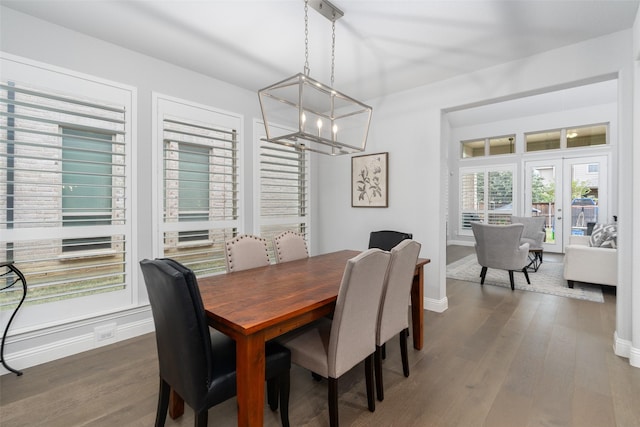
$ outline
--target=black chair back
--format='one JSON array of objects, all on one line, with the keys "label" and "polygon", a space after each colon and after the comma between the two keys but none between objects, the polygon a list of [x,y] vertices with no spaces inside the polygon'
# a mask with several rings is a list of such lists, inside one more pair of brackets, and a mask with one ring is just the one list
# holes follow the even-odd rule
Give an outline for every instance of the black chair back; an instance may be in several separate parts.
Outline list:
[{"label": "black chair back", "polygon": [[369,248],[378,248],[386,251],[390,251],[394,247],[402,241],[406,239],[412,239],[413,235],[409,233],[387,230],[380,231],[375,231],[370,233]]},{"label": "black chair back", "polygon": [[202,302],[194,276],[187,281],[184,273],[175,268],[166,260],[144,260],[140,262],[148,293],[155,326],[160,375],[192,408],[200,408],[207,393],[209,381],[211,377],[210,367],[212,358],[211,343]]}]

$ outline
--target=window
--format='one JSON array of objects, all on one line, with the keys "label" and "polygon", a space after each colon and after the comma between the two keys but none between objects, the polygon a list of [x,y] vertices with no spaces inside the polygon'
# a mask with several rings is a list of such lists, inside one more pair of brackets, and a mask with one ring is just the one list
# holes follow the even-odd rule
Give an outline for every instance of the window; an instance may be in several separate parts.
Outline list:
[{"label": "window", "polygon": [[608,126],[606,124],[597,125],[580,127],[567,129],[566,138],[567,136],[567,148],[594,146],[595,145],[603,145],[607,143],[607,130]]},{"label": "window", "polygon": [[463,141],[461,143],[462,150],[461,148],[461,157],[466,158],[481,157],[485,155],[485,139],[481,139],[477,140]]},{"label": "window", "polygon": [[[209,217],[209,163],[210,147],[184,143],[178,143],[178,187],[178,209],[179,221],[206,221]],[[192,230],[179,232],[178,236],[179,242],[187,242],[208,241],[208,230]]]},{"label": "window", "polygon": [[284,231],[289,230],[304,234],[308,241],[309,211],[308,193],[309,189],[309,175],[308,156],[307,152],[261,140],[264,133],[264,127],[260,122],[254,126],[259,139],[258,143],[260,148],[259,155],[259,219],[260,235],[267,240],[271,259],[274,260],[272,242],[274,236]]},{"label": "window", "polygon": [[491,224],[500,224],[509,223],[513,211],[514,167],[495,167],[491,168],[460,169],[460,200],[459,204],[460,220],[460,228],[463,234],[471,234],[471,222],[483,222]]},{"label": "window", "polygon": [[528,152],[548,150],[561,148],[561,133],[559,129],[555,131],[534,132],[525,134],[526,151]]},{"label": "window", "polygon": [[526,146],[526,151],[530,152],[566,148],[586,147],[607,144],[608,124],[598,124],[557,130],[553,130],[538,132],[533,132],[525,134]]},{"label": "window", "polygon": [[[46,65],[0,55],[2,75],[0,88],[0,151],[0,260],[13,260],[26,276],[29,288],[21,327],[38,326],[30,324],[43,316],[28,316],[29,308],[45,314],[51,322],[92,315],[97,311],[107,311],[131,305],[133,295],[129,272],[132,256],[128,243],[131,239],[130,199],[131,177],[129,159],[131,147],[130,112],[133,106],[132,89],[113,82],[104,82],[93,77],[61,70],[53,71]],[[12,305],[21,292],[12,291],[0,293],[0,306],[3,310]]]},{"label": "window", "polygon": [[491,156],[515,153],[515,135],[508,135],[506,136],[492,137],[490,138],[461,141],[461,157],[464,158],[483,157],[488,155]]},{"label": "window", "polygon": [[515,138],[514,134],[509,136],[490,138],[489,141],[489,155],[511,154],[515,153]]},{"label": "window", "polygon": [[241,117],[215,110],[210,107],[155,94],[154,101],[157,113],[154,119],[154,126],[157,130],[156,149],[160,184],[158,188],[161,193],[156,197],[163,213],[158,242],[159,252],[164,256],[173,258],[191,268],[199,277],[225,271],[224,242],[237,234],[239,226],[239,188],[238,129],[242,127]]},{"label": "window", "polygon": [[[112,141],[116,135],[66,128],[62,128],[62,200],[63,226],[92,225],[110,225],[112,218],[112,148]],[[92,239],[63,239],[62,252],[75,252],[88,250],[111,249],[109,237],[96,238]]]}]

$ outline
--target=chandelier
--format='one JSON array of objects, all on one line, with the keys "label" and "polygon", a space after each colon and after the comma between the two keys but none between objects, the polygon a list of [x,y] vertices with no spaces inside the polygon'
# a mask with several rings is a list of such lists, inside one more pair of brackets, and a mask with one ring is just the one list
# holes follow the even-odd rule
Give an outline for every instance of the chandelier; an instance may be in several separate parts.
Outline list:
[{"label": "chandelier", "polygon": [[[335,21],[344,15],[342,11],[326,0],[305,0],[305,56],[304,71],[258,91],[259,100],[266,133],[266,141],[296,148],[329,155],[340,155],[361,152],[365,150],[372,111],[371,107],[333,89],[335,61]],[[332,22],[331,87],[311,78],[308,62],[308,9],[309,5]]]}]

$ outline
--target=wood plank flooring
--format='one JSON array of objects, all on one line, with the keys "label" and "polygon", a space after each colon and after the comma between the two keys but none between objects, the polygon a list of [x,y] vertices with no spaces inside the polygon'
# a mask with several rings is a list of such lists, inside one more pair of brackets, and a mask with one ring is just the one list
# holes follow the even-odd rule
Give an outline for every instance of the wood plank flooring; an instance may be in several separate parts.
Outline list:
[{"label": "wood plank flooring", "polygon": [[[610,291],[605,293],[605,303],[601,304],[471,283],[448,279],[447,288],[449,309],[443,313],[425,312],[425,348],[420,352],[410,349],[411,376],[403,377],[399,348],[396,338],[387,345],[387,358],[384,362],[385,402],[378,402],[374,414],[367,411],[363,367],[358,366],[340,380],[340,420],[342,426],[603,426],[640,427],[640,369],[630,367],[627,360],[613,355],[612,342],[615,325],[615,295]],[[153,333],[137,338],[27,369],[22,377],[7,375],[0,377],[0,423],[1,427],[26,426],[66,427],[78,426],[152,426],[154,422],[158,384],[156,351]],[[308,372],[294,366],[292,370],[291,426],[327,426],[327,381],[314,382]],[[210,410],[210,426],[236,426],[236,402],[232,399]],[[179,420],[167,420],[166,426],[193,426],[193,412],[187,407]],[[452,262],[471,252],[473,248],[449,247],[447,262]],[[279,415],[265,407],[265,426],[280,426]]]}]

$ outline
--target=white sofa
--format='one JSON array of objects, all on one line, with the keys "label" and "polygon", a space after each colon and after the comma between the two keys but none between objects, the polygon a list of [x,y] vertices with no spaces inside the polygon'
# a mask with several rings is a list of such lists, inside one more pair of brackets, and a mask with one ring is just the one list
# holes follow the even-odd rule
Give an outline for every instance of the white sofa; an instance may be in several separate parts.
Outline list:
[{"label": "white sofa", "polygon": [[570,236],[570,244],[566,246],[565,250],[564,265],[564,279],[567,280],[569,288],[573,288],[575,281],[613,286],[617,286],[617,249],[597,247],[593,247],[589,246],[589,236]]}]

